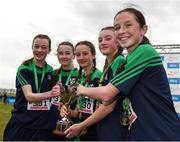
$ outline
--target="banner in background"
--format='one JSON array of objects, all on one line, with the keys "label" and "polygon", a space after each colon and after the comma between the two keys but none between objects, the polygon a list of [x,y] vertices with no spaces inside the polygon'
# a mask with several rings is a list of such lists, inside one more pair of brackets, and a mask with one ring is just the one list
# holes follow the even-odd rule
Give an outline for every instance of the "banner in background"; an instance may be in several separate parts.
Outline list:
[{"label": "banner in background", "polygon": [[170,86],[172,97],[176,111],[177,112],[179,117],[180,117],[180,54],[174,53],[169,53],[163,54],[161,53],[160,55],[163,62],[164,67],[166,71],[168,78],[168,79]]}]

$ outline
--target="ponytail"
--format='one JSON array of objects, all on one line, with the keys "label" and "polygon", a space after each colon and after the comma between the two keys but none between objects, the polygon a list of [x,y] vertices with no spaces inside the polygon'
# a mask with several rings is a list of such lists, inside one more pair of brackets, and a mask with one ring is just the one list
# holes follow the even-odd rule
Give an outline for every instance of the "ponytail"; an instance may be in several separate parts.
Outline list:
[{"label": "ponytail", "polygon": [[140,44],[138,45],[145,44],[151,44],[149,40],[146,36],[143,36],[143,38]]}]

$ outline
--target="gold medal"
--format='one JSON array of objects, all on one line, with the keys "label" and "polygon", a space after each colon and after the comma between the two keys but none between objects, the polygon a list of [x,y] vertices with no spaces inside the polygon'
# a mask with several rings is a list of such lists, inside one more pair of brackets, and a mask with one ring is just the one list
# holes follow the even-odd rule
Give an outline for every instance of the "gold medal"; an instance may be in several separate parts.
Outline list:
[{"label": "gold medal", "polygon": [[129,119],[128,115],[124,115],[124,114],[120,116],[120,124],[123,126],[127,126],[128,124]]}]

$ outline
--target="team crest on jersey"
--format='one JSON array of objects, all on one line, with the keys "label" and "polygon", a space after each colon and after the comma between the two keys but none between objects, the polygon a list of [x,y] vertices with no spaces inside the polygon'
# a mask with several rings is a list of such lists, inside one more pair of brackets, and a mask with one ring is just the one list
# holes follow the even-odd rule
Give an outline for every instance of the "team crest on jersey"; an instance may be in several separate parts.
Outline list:
[{"label": "team crest on jersey", "polygon": [[51,80],[52,79],[51,75],[48,75],[48,80]]},{"label": "team crest on jersey", "polygon": [[75,78],[70,78],[70,85],[73,85],[71,86],[75,85],[77,79]]}]

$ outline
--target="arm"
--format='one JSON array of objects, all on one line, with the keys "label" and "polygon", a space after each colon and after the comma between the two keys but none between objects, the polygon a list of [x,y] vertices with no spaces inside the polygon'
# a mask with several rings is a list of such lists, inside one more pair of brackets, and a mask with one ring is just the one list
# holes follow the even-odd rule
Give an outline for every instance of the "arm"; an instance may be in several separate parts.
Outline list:
[{"label": "arm", "polygon": [[68,139],[69,138],[74,137],[80,134],[81,134],[81,132],[89,127],[94,124],[98,122],[108,115],[108,114],[112,112],[116,104],[117,100],[113,101],[111,104],[105,105],[103,105],[103,104],[99,106],[97,110],[90,116],[85,120],[82,122],[78,124],[75,124],[66,130],[64,133]]},{"label": "arm", "polygon": [[94,99],[96,100],[100,100],[106,102],[112,101],[112,100],[119,92],[119,90],[114,86],[110,83],[105,86],[100,87],[96,87],[90,88],[79,85],[81,86],[78,86],[77,91],[77,95],[79,96],[83,96],[83,95]]},{"label": "arm", "polygon": [[103,104],[99,106],[97,110],[89,117],[80,124],[84,127],[82,128],[87,128],[103,119],[105,117],[114,110],[114,108],[116,104],[117,100],[113,101],[111,104],[105,105]]},{"label": "arm", "polygon": [[60,89],[59,85],[55,85],[51,91],[49,91],[41,93],[34,93],[33,94],[31,85],[27,84],[29,85],[24,85],[22,88],[24,94],[27,101],[29,102],[33,102],[40,101],[53,97],[59,96],[60,94]]}]

